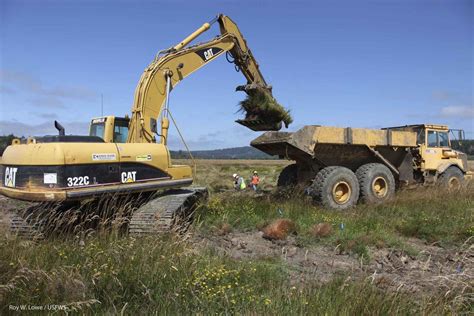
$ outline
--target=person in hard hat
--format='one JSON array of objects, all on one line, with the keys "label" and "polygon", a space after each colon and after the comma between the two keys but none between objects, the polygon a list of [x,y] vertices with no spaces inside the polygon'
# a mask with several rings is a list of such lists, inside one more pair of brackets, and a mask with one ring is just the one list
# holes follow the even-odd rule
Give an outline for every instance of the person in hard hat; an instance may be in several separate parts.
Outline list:
[{"label": "person in hard hat", "polygon": [[254,171],[252,176],[251,179],[251,186],[254,191],[257,191],[259,183],[260,183],[260,179],[257,171]]},{"label": "person in hard hat", "polygon": [[246,189],[246,186],[245,181],[242,177],[235,173],[234,175],[233,173],[234,184],[234,188],[239,191],[242,190]]}]

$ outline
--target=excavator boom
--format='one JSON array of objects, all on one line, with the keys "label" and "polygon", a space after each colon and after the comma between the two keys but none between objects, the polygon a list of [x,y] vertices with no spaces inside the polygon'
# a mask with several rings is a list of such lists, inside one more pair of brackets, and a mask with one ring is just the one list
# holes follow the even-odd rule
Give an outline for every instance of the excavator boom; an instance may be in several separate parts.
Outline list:
[{"label": "excavator boom", "polygon": [[[164,113],[161,131],[162,142],[166,143],[167,133],[169,124],[167,118],[167,110],[163,111],[166,107],[167,99],[171,90],[175,88],[177,84],[192,73],[223,54],[229,54],[228,59],[232,58],[237,70],[241,71],[247,80],[246,84],[236,89],[248,92],[257,89],[266,93],[271,97],[271,88],[266,82],[252,53],[237,26],[230,18],[224,15],[219,15],[213,21],[204,24],[189,36],[175,46],[160,52],[153,62],[147,67],[141,77],[135,92],[134,103],[132,109],[132,115],[129,127],[130,129],[127,142],[132,143],[139,143],[156,142],[155,135],[157,131],[157,119]],[[209,41],[191,46],[186,46],[204,32],[208,30],[215,21],[219,23],[221,34]],[[255,130],[278,130],[281,126],[280,122],[269,122],[265,120],[265,115],[260,115],[259,119],[254,121],[251,128]],[[259,129],[259,123],[264,129]]]}]

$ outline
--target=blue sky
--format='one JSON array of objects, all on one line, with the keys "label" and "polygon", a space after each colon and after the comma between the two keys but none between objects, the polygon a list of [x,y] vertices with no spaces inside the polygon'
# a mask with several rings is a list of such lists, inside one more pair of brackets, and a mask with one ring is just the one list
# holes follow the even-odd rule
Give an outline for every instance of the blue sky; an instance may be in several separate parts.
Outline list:
[{"label": "blue sky", "polygon": [[[104,97],[104,113],[120,116],[130,113],[135,88],[142,72],[158,51],[176,44],[195,29],[219,13],[227,14],[238,24],[261,67],[262,72],[280,103],[292,109],[295,122],[288,130],[294,130],[308,124],[375,128],[424,122],[443,123],[466,130],[468,137],[474,138],[473,65],[473,1],[211,1],[20,1],[0,0],[0,134],[11,133],[29,135],[54,134],[53,119],[59,119],[69,133],[86,134],[89,118],[100,115],[101,93]],[[192,149],[206,149],[248,145],[258,134],[234,123],[240,116],[237,112],[237,104],[245,95],[234,91],[237,85],[245,83],[245,78],[221,57],[186,79],[172,92],[171,109]],[[215,24],[200,40],[209,39],[219,33]],[[176,132],[170,147],[180,148]]]}]

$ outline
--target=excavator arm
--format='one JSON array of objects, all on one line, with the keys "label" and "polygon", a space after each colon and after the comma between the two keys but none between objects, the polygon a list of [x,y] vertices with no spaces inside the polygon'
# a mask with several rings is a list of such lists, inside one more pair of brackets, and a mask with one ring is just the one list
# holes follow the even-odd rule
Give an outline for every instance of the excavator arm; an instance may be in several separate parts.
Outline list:
[{"label": "excavator arm", "polygon": [[[169,93],[182,80],[211,61],[222,55],[227,53],[235,64],[236,69],[240,70],[247,80],[247,84],[236,89],[248,92],[254,89],[260,89],[271,95],[271,88],[267,84],[260,71],[258,64],[253,56],[237,26],[231,19],[224,15],[219,15],[213,21],[204,24],[180,43],[173,47],[159,53],[155,59],[145,70],[141,77],[135,92],[132,114],[129,126],[128,142],[138,143],[155,142],[155,135],[157,131],[157,119],[162,116],[161,134],[162,142],[166,143],[169,124],[168,117],[168,109]],[[211,24],[219,22],[221,34],[210,41],[187,47],[189,43],[201,34],[209,29]],[[281,122],[266,122],[261,120],[249,128],[256,130],[275,130],[281,127]]]}]

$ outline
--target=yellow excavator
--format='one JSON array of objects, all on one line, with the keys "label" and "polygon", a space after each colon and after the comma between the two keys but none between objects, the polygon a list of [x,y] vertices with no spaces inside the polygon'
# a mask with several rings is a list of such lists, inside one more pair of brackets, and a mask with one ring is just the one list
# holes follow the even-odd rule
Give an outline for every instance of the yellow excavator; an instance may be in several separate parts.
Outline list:
[{"label": "yellow excavator", "polygon": [[[193,174],[190,166],[172,164],[167,146],[169,128],[172,117],[169,105],[170,93],[181,80],[223,54],[246,78],[246,84],[236,88],[251,94],[257,91],[273,99],[271,88],[266,82],[246,42],[235,23],[226,15],[218,15],[215,19],[203,25],[177,45],[160,52],[143,73],[136,88],[131,116],[121,117],[108,116],[91,119],[89,136],[78,136],[66,135],[63,127],[57,122],[58,135],[30,138],[23,142],[17,139],[5,150],[0,171],[3,180],[0,187],[0,193],[12,198],[30,201],[66,202],[94,198],[107,194],[139,193],[174,188],[182,188],[193,184]],[[134,213],[130,225],[130,230],[139,233],[149,233],[167,229],[172,222],[175,213],[184,207],[191,209],[197,199],[207,194],[205,188],[188,188],[169,192],[149,202]],[[266,114],[265,109],[251,113],[247,112],[245,118],[237,122],[255,131],[278,130],[282,127],[281,118]],[[191,46],[187,45],[210,28],[216,21],[219,25],[221,34],[208,41]],[[26,219],[17,219],[14,227],[37,226],[37,223],[28,223]],[[158,121],[161,117],[161,128],[158,130]]]}]

